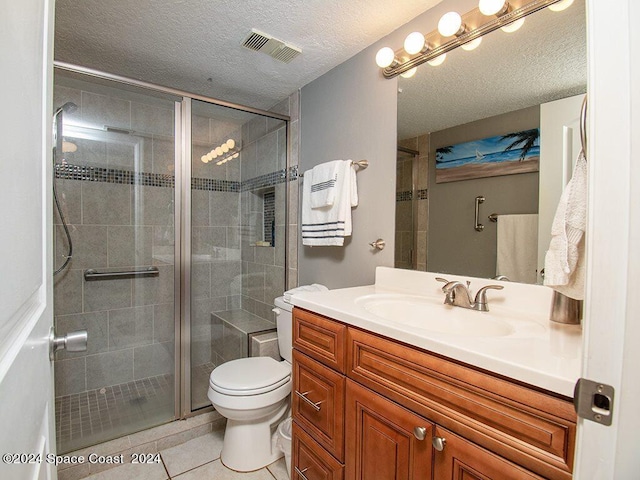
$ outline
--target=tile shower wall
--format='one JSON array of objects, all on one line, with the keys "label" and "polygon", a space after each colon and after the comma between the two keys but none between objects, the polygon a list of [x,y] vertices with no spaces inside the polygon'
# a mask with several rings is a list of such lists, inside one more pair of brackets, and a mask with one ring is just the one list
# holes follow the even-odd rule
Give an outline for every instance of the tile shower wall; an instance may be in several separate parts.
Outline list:
[{"label": "tile shower wall", "polygon": [[[174,359],[173,282],[174,231],[173,226],[173,111],[59,85],[55,88],[55,105],[72,101],[81,107],[70,118],[137,132],[135,137],[118,131],[103,132],[98,139],[73,139],[79,150],[65,155],[66,166],[58,169],[57,189],[74,243],[74,255],[70,268],[55,278],[55,319],[58,333],[83,328],[89,331],[88,351],[80,353],[59,352],[56,363],[56,395],[61,396],[173,372]],[[192,267],[192,365],[215,365],[220,360],[213,352],[224,336],[222,325],[211,322],[211,313],[242,309],[272,322],[273,299],[284,291],[285,254],[289,256],[289,288],[297,284],[297,227],[298,181],[284,182],[287,146],[285,123],[260,117],[239,129],[214,119],[193,117]],[[85,282],[82,273],[86,268],[125,268],[155,265],[160,269],[160,277],[93,282]],[[243,140],[241,160],[220,166],[202,163],[199,157],[229,137]],[[262,194],[269,189],[275,197],[275,247],[256,247],[255,242],[262,239],[264,227],[254,228],[263,212]],[[274,112],[292,115],[291,165],[298,165],[298,93],[274,107]],[[67,247],[60,220],[56,214],[56,266],[61,265]],[[289,188],[289,219],[284,216],[284,189]],[[285,223],[290,224],[288,253],[284,248]]]},{"label": "tile shower wall", "polygon": [[[286,169],[287,142],[285,122],[257,117],[243,126],[243,139],[245,147],[242,158],[242,182],[251,184],[251,178],[260,178],[275,175],[276,184],[269,188],[258,186],[246,188],[242,193],[242,238],[241,247],[243,273],[247,276],[242,289],[242,309],[273,322],[273,300],[287,289],[297,285],[297,222],[298,188],[297,172],[298,158],[298,92],[273,107],[272,111],[291,116],[290,126],[291,130],[290,161],[294,176],[293,181],[285,182],[282,176]],[[264,195],[269,195],[272,190],[275,194],[275,246],[256,246],[256,241],[264,240],[264,214],[265,208]],[[285,255],[287,256],[289,272],[289,285],[284,284]],[[284,205],[286,188],[289,188],[288,218],[285,217]],[[289,225],[289,240],[286,252],[284,239],[287,221]]]},{"label": "tile shower wall", "polygon": [[[419,152],[418,161],[418,174],[416,186],[417,202],[416,201],[417,214],[416,223],[412,226],[412,169],[413,158],[405,156],[397,162],[396,195],[396,213],[395,264],[396,268],[412,268],[410,252],[415,247],[417,256],[417,270],[426,271],[427,249],[428,201],[427,191],[428,179],[429,133],[420,136],[398,141],[399,145]],[[415,228],[417,239],[414,247],[413,243],[413,232]]]},{"label": "tile shower wall", "polygon": [[[169,107],[145,104],[58,85],[54,91],[55,106],[71,100],[81,108],[65,118],[101,127],[80,138],[73,138],[77,151],[63,154],[67,167],[59,167],[56,181],[59,199],[73,240],[74,252],[69,268],[55,278],[54,287],[55,324],[58,334],[85,328],[89,335],[87,351],[78,353],[59,352],[55,364],[56,396],[62,396],[174,372],[173,286],[173,157],[173,110]],[[84,281],[84,269],[124,269],[156,265],[160,273],[158,277],[101,281]],[[62,265],[68,246],[57,211],[54,215],[55,235],[55,267]],[[109,129],[136,131],[135,135]]]}]

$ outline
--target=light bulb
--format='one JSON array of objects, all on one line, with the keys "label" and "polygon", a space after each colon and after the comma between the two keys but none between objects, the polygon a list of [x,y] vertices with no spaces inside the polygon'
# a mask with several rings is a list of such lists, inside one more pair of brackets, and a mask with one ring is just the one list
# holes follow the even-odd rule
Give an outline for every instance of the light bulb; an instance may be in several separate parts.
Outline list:
[{"label": "light bulb", "polygon": [[385,68],[391,65],[395,58],[395,52],[389,47],[383,47],[377,52],[376,57],[376,64],[381,68]]},{"label": "light bulb", "polygon": [[417,67],[414,67],[409,70],[400,74],[402,77],[406,78],[410,78],[414,76],[417,70]]},{"label": "light bulb", "polygon": [[215,153],[219,156],[220,156],[224,153],[221,147],[220,146],[215,148]]},{"label": "light bulb", "polygon": [[235,153],[232,157],[233,158],[237,158],[239,157],[239,153]]},{"label": "light bulb", "polygon": [[404,42],[404,50],[409,54],[416,54],[422,51],[425,44],[425,40],[424,35],[419,32],[411,32],[406,38]]},{"label": "light bulb", "polygon": [[201,156],[201,160],[203,163],[207,163],[208,162],[207,157],[208,156],[205,155]]},{"label": "light bulb", "polygon": [[209,162],[210,161],[214,159],[218,156],[214,151],[210,151],[206,156]]},{"label": "light bulb", "polygon": [[62,146],[62,152],[65,153],[71,153],[76,152],[78,148],[76,144],[75,143],[64,140],[63,139]]},{"label": "light bulb", "polygon": [[512,33],[516,31],[521,28],[524,23],[525,19],[526,18],[520,18],[514,22],[503,27],[500,29],[507,33]]},{"label": "light bulb", "polygon": [[452,36],[458,33],[462,26],[462,19],[460,15],[456,12],[448,12],[442,16],[438,23],[438,30],[441,35],[445,37]]},{"label": "light bulb", "polygon": [[479,9],[482,14],[488,16],[499,15],[505,12],[508,7],[508,3],[504,0],[479,0]]},{"label": "light bulb", "polygon": [[226,141],[226,145],[227,145],[229,149],[233,149],[235,146],[235,141],[233,139],[229,139]]},{"label": "light bulb", "polygon": [[444,53],[440,55],[431,60],[427,61],[428,64],[432,66],[438,66],[442,64],[445,61],[446,57],[446,53]]},{"label": "light bulb", "polygon": [[223,152],[223,153],[227,153],[229,150],[229,146],[225,143],[224,142],[221,146],[221,148]]},{"label": "light bulb", "polygon": [[216,164],[216,165],[220,166],[224,163],[222,161],[218,161]]},{"label": "light bulb", "polygon": [[563,0],[559,2],[554,4],[553,4],[548,7],[548,9],[552,11],[557,12],[564,10],[569,7],[573,4],[574,0]]},{"label": "light bulb", "polygon": [[466,51],[471,51],[478,47],[481,43],[482,41],[482,37],[480,37],[470,42],[461,45],[461,48],[465,50]]}]

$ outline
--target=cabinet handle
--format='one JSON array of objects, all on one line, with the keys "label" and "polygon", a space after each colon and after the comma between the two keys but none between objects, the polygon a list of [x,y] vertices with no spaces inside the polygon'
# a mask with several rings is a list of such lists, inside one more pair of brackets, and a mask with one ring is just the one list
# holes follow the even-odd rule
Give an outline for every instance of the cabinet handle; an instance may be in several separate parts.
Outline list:
[{"label": "cabinet handle", "polygon": [[320,404],[323,402],[312,402],[309,398],[308,400],[307,395],[311,392],[309,391],[302,393],[296,390],[295,394],[311,406],[317,411],[320,411],[321,407]]},{"label": "cabinet handle", "polygon": [[427,431],[426,427],[417,426],[415,427],[414,427],[413,431],[415,438],[421,441],[425,439]]},{"label": "cabinet handle", "polygon": [[446,439],[442,437],[433,436],[432,440],[432,444],[435,450],[440,451],[440,452],[444,450],[446,443]]},{"label": "cabinet handle", "polygon": [[304,480],[308,480],[308,479],[304,474],[308,469],[308,467],[302,470],[303,471],[299,470],[297,466],[294,466],[294,469],[299,478],[301,478]]}]

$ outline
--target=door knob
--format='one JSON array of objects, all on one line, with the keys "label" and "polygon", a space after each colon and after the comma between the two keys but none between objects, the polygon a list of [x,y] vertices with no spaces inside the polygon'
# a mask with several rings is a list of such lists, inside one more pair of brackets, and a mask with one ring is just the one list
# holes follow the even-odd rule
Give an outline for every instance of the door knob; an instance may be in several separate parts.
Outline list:
[{"label": "door knob", "polygon": [[64,336],[56,336],[53,327],[50,329],[49,346],[49,352],[50,360],[54,360],[56,352],[64,349],[70,352],[80,352],[87,350],[88,334],[86,330],[80,330],[66,333]]},{"label": "door knob", "polygon": [[446,443],[446,439],[442,437],[433,436],[432,440],[432,444],[435,450],[439,451],[443,451],[445,447]]}]

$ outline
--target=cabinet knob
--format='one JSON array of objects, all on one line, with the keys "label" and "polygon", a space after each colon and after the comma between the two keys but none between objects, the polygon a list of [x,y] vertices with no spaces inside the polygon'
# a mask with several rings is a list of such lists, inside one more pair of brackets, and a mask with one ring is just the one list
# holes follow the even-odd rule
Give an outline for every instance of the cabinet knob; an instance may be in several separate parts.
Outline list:
[{"label": "cabinet knob", "polygon": [[446,443],[446,439],[442,437],[433,436],[432,440],[432,444],[435,450],[439,451],[443,451],[445,447]]},{"label": "cabinet knob", "polygon": [[421,441],[425,439],[427,431],[426,427],[416,426],[413,430],[414,435],[416,439],[421,440]]}]

